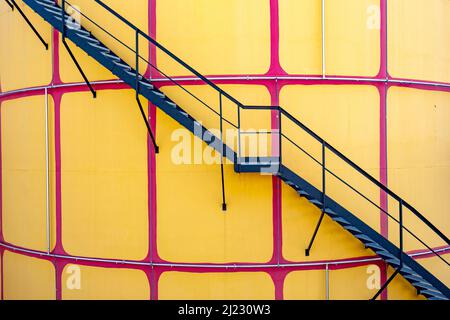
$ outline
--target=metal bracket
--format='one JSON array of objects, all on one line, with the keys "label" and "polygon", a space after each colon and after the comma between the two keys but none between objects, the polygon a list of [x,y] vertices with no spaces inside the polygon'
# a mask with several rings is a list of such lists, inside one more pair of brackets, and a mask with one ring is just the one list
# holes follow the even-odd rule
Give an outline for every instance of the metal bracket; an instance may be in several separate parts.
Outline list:
[{"label": "metal bracket", "polygon": [[65,9],[64,11],[65,5],[65,0],[62,0],[61,12],[62,26],[62,42],[64,46],[69,54],[72,60],[76,66],[90,90],[93,95],[93,98],[96,98],[96,92],[93,88],[82,69],[75,57],[66,41],[66,28],[65,15],[64,17]]},{"label": "metal bracket", "polygon": [[159,149],[158,145],[157,145],[153,134],[149,123],[144,111],[141,103],[139,99],[138,95],[136,95],[136,100],[139,106],[140,111],[145,123],[150,136],[154,147],[155,149],[155,153],[159,153]]},{"label": "metal bracket", "polygon": [[223,160],[225,155],[225,146],[223,140],[223,114],[222,97],[222,93],[219,93],[219,98],[220,118],[220,134],[221,150],[220,157],[221,161],[220,165],[221,173],[222,198],[222,211],[226,211],[227,209],[226,199],[225,192],[224,168]]},{"label": "metal bracket", "polygon": [[82,76],[85,82],[88,86],[90,90],[93,95],[93,98],[96,98],[96,92],[93,88],[83,71],[81,67],[75,57],[70,48],[65,40],[64,36],[62,39],[62,41],[63,43],[70,56],[72,59],[78,70]]},{"label": "metal bracket", "polygon": [[305,250],[305,255],[308,256],[309,256],[311,248],[315,239],[322,221],[325,213],[322,211],[321,215],[318,222],[316,226],[313,234],[308,246]]},{"label": "metal bracket", "polygon": [[44,46],[46,46],[45,47],[47,51],[49,47],[48,44],[39,33],[22,10],[21,9],[14,0],[5,0],[8,5],[14,10],[14,6],[16,8],[19,13],[23,18],[32,30],[36,36],[37,36]]},{"label": "metal bracket", "polygon": [[145,113],[141,103],[139,99],[139,94],[140,90],[139,79],[140,75],[139,74],[139,53],[138,55],[139,49],[139,34],[138,30],[135,30],[135,44],[136,48],[135,55],[135,76],[136,74],[135,83],[135,97],[139,107],[142,116],[153,144],[155,151],[156,154],[160,153],[159,152],[159,148],[157,144],[149,123],[148,119]]},{"label": "metal bracket", "polygon": [[5,0],[5,1],[11,9],[12,10],[14,10],[14,7],[12,3],[11,3],[7,0]]}]

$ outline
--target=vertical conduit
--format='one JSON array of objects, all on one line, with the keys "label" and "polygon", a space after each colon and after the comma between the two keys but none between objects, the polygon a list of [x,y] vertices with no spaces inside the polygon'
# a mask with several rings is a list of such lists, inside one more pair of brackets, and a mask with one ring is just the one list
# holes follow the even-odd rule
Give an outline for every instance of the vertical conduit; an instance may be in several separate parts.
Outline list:
[{"label": "vertical conduit", "polygon": [[322,25],[322,78],[325,78],[326,76],[326,66],[325,47],[325,0],[322,0],[322,15],[321,19]]},{"label": "vertical conduit", "polygon": [[48,116],[49,112],[48,107],[48,90],[49,89],[45,88],[45,146],[46,168],[46,224],[46,233],[47,249],[47,253],[50,253],[50,214],[50,192],[49,187],[50,183],[49,156],[49,129]]},{"label": "vertical conduit", "polygon": [[326,280],[325,278],[326,292],[326,300],[329,300],[329,267],[328,262],[325,266],[325,274]]}]

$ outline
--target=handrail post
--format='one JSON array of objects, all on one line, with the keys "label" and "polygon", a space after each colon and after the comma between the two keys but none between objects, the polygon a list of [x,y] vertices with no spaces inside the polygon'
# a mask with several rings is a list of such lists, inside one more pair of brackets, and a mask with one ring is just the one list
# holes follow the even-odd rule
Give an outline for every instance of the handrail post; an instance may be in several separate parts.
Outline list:
[{"label": "handrail post", "polygon": [[220,123],[220,138],[221,148],[220,157],[221,165],[220,163],[221,171],[221,175],[222,195],[222,211],[226,211],[227,207],[225,195],[225,191],[224,172],[223,158],[225,155],[225,145],[223,141],[223,116],[222,97],[222,93],[219,92],[219,103]]}]

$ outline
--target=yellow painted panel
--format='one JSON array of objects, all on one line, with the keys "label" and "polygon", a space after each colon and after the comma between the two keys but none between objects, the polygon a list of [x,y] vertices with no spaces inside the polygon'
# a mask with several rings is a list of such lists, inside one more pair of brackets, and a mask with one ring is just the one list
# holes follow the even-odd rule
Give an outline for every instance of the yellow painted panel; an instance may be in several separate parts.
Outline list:
[{"label": "yellow painted panel", "polygon": [[26,5],[22,1],[18,0],[17,3],[44,39],[49,45],[48,52],[43,45],[17,11],[18,10],[11,11],[10,7],[3,1],[0,4],[0,44],[0,54],[1,86],[2,91],[8,91],[17,89],[42,85],[47,85],[52,80],[52,57],[51,50],[52,42],[50,25],[34,12]]},{"label": "yellow painted panel", "polygon": [[331,75],[343,75],[374,76],[378,74],[380,63],[380,33],[379,20],[380,0],[327,0],[325,7],[325,20],[326,24],[325,29],[326,74]]},{"label": "yellow painted panel", "polygon": [[372,298],[377,293],[378,289],[374,287],[369,286],[370,278],[371,274],[369,266],[362,266],[360,267],[354,267],[330,271],[330,300],[367,300]]},{"label": "yellow painted panel", "polygon": [[[212,149],[206,146],[199,138],[195,137],[158,109],[157,118],[157,140],[162,147],[157,157],[157,202],[158,206],[157,237],[159,254],[163,259],[180,262],[230,262],[234,261],[251,262],[267,262],[272,255],[272,177],[256,174],[235,174],[230,163],[224,166],[228,210],[225,212],[220,209],[222,201],[220,167],[219,162],[209,161]],[[186,152],[188,165],[179,162],[178,151],[179,141],[186,141],[189,147]],[[198,157],[198,164],[188,164],[193,162]],[[178,137],[179,132],[183,135]]]},{"label": "yellow painted panel", "polygon": [[324,270],[306,270],[304,271],[294,271],[289,273],[286,277],[284,283],[284,299],[289,300],[326,300],[326,276]]},{"label": "yellow painted panel", "polygon": [[[280,103],[289,112],[375,177],[378,177],[379,165],[379,98],[377,88],[368,86],[321,86],[284,86],[280,93]],[[285,257],[290,260],[341,258],[352,256],[370,254],[372,251],[364,250],[362,244],[338,225],[327,218],[319,231],[310,258],[305,257],[304,252],[321,212],[304,199],[300,199],[293,189],[283,185],[283,252]],[[373,228],[379,231],[379,210],[331,175],[326,174],[326,193],[331,197]],[[322,168],[286,139],[282,141],[283,163],[321,191],[322,188]],[[326,164],[327,168],[353,186],[375,203],[379,203],[379,191],[364,178],[329,151],[326,154]],[[321,162],[322,158],[321,144],[316,141],[292,123],[283,118],[282,123],[283,133]]]},{"label": "yellow painted panel", "polygon": [[[178,56],[202,73],[207,74],[246,74],[267,73],[270,63],[270,12],[269,1],[253,0],[242,1],[238,0],[218,0],[214,1],[204,0],[161,0],[156,3],[157,17],[156,26],[157,40]],[[187,70],[174,62],[159,49],[157,55],[158,66],[166,73],[173,75],[191,75]]]},{"label": "yellow painted panel", "polygon": [[226,300],[230,299],[237,300],[269,300],[274,299],[275,295],[274,285],[271,278],[267,273],[261,272],[203,273],[174,272],[170,271],[162,274],[159,280],[158,287],[158,293],[159,299],[165,300],[169,299],[178,300]]},{"label": "yellow painted panel", "polygon": [[89,92],[64,94],[61,104],[61,148],[62,204],[62,225],[63,243],[66,250],[74,255],[124,259],[142,259],[147,255],[148,241],[147,166],[147,137],[146,128],[136,104],[133,90],[108,90],[99,92],[97,98],[93,99]]},{"label": "yellow painted panel", "polygon": [[[450,218],[444,213],[450,209],[450,199],[448,195],[448,181],[450,181],[450,128],[447,123],[450,118],[450,93],[419,90],[407,88],[392,87],[388,93],[388,126],[387,130],[388,140],[388,179],[389,187],[417,209],[439,229],[444,232],[450,228]],[[434,246],[445,245],[444,241],[436,237],[430,229],[421,222],[409,211],[404,209],[404,224],[429,245]],[[422,245],[410,237],[405,237],[406,250],[423,249]],[[397,225],[390,223],[390,239],[398,239]],[[392,200],[389,204],[390,211],[397,212],[399,204]]]},{"label": "yellow painted panel", "polygon": [[[2,190],[3,234],[6,241],[15,245],[37,250],[47,250],[46,188],[46,163],[45,118],[45,96],[33,96],[8,101],[1,103],[2,167]],[[50,174],[51,209],[50,213],[51,239],[51,248],[55,242],[55,189],[54,159],[53,100],[49,95],[49,118]]]},{"label": "yellow painted panel", "polygon": [[322,70],[322,46],[321,1],[309,0],[305,1],[291,0],[279,0],[279,16],[280,26],[279,24],[280,47],[279,51],[280,57],[280,64],[286,72],[293,74],[319,74]]},{"label": "yellow painted panel", "polygon": [[[66,11],[72,14],[75,20],[79,19],[81,25],[93,34],[99,40],[120,57],[134,68],[135,64],[135,56],[131,50],[124,45],[126,45],[135,50],[135,31],[129,27],[111,14],[94,1],[88,0],[74,0],[70,2],[77,10],[67,7]],[[103,1],[114,10],[146,33],[148,33],[148,1],[144,0],[125,1],[117,0]],[[90,81],[97,80],[104,80],[116,78],[112,73],[86,54],[84,51],[75,46],[72,42],[68,41],[70,47],[88,77]],[[81,82],[83,79],[74,64],[61,41],[59,41],[60,55],[60,68],[61,78],[63,82]],[[144,59],[148,60],[148,42],[141,37],[139,38],[139,53]],[[85,17],[79,14],[76,10],[87,16],[118,39],[125,44],[122,44],[96,26]],[[145,62],[141,59],[139,69],[142,75],[147,68],[147,66]]]},{"label": "yellow painted panel", "polygon": [[[162,91],[198,121],[202,122],[203,125],[210,130],[217,130],[214,132],[218,137],[220,134],[220,100],[217,91],[213,90],[208,86],[198,85],[184,86],[188,93],[177,86],[166,86],[161,89]],[[240,110],[241,140],[241,145],[242,155],[252,155],[267,156],[271,153],[270,143],[272,139],[278,139],[278,136],[261,133],[270,131],[271,125],[271,110]],[[271,99],[270,94],[265,86],[259,85],[221,85],[220,87],[245,105],[260,106],[267,106],[271,105]],[[223,130],[226,144],[234,150],[238,151],[237,129],[230,124],[237,126],[238,122],[238,116],[237,105],[226,98],[222,96]],[[252,150],[253,145],[250,144],[254,141],[259,146],[256,150]],[[259,136],[251,133],[256,131],[260,132]],[[189,94],[190,92],[194,97]]]},{"label": "yellow painted panel", "polygon": [[[379,72],[380,54],[380,13],[379,0],[350,0],[346,1],[328,0],[325,3],[325,67],[327,75],[345,75],[374,76]],[[305,1],[287,0],[279,0],[280,28],[280,62],[285,71],[291,74],[320,74],[322,70],[322,6],[321,1],[309,0]]]},{"label": "yellow painted panel", "polygon": [[[421,295],[417,295],[417,291],[406,279],[399,275],[397,275],[391,282],[387,288],[388,300],[425,300],[426,298]],[[389,266],[387,276],[388,278],[393,274],[394,270]]]},{"label": "yellow painted panel", "polygon": [[23,255],[5,251],[3,261],[4,300],[54,300],[56,297],[55,272],[53,264],[46,260],[29,257]]},{"label": "yellow painted panel", "polygon": [[62,275],[62,299],[67,300],[145,300],[150,299],[150,289],[148,280],[146,274],[140,270],[127,269],[107,268],[68,264],[64,269]]},{"label": "yellow painted panel", "polygon": [[422,0],[399,0],[395,1],[388,1],[388,49],[389,71],[391,76],[402,78],[450,82],[450,63],[449,59],[450,45],[450,21],[447,16],[450,12],[450,2],[446,0],[436,0],[432,1]]}]

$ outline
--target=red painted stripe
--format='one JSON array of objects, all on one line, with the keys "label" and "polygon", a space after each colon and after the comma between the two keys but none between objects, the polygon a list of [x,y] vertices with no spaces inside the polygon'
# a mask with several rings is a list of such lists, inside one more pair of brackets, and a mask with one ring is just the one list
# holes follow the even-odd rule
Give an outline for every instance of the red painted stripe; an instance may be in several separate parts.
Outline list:
[{"label": "red painted stripe", "polygon": [[2,156],[2,109],[3,111],[2,104],[2,100],[0,100],[0,242],[4,242],[3,233],[3,225],[2,221],[3,211],[3,178],[2,180],[3,175]]},{"label": "red painted stripe", "polygon": [[2,248],[0,248],[0,263],[1,281],[0,286],[1,284],[1,295],[0,300],[4,300],[4,258],[3,260],[4,249]]},{"label": "red painted stripe", "polygon": [[52,52],[52,66],[53,70],[52,79],[52,84],[59,84],[63,83],[61,79],[60,73],[59,58],[59,31],[53,28],[52,29],[52,37],[53,41]]},{"label": "red painted stripe", "polygon": [[[386,108],[387,96],[387,88],[386,84],[381,86],[378,86],[380,99],[380,161],[380,182],[387,187],[387,112]],[[381,78],[388,78],[387,61],[387,0],[380,0],[380,71],[378,76]],[[380,232],[383,237],[388,238],[388,216],[382,211],[380,211]],[[388,213],[388,200],[387,195],[384,191],[380,190],[380,207]],[[385,283],[387,280],[387,266],[385,263],[381,263],[380,273],[381,283]],[[388,300],[388,287],[380,295],[380,300]]]},{"label": "red painted stripe", "polygon": [[278,76],[287,74],[283,69],[280,64],[279,53],[279,36],[280,38],[279,31],[279,0],[270,0],[270,29],[271,45],[270,52],[271,50],[271,55],[270,68],[266,74],[269,75],[278,75]]},{"label": "red painted stripe", "polygon": [[55,217],[56,227],[56,240],[55,247],[53,251],[56,254],[66,254],[66,253],[63,247],[62,234],[62,202],[61,198],[62,193],[61,186],[61,141],[60,130],[61,132],[60,124],[60,114],[62,94],[59,90],[55,90],[55,92],[51,94],[53,98],[54,102],[54,122],[55,147],[55,185],[56,207]]}]

